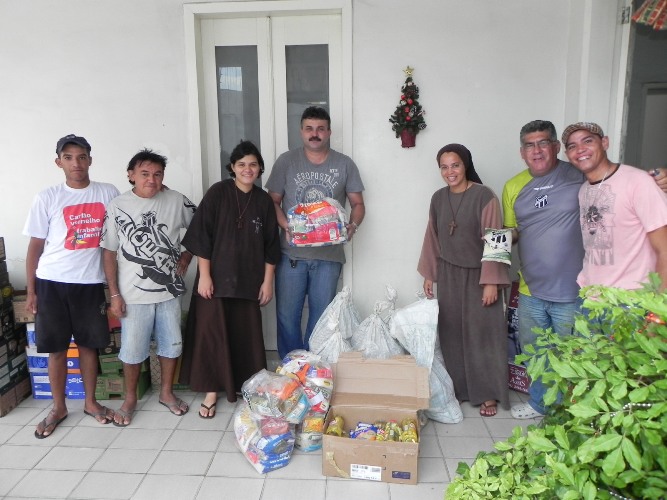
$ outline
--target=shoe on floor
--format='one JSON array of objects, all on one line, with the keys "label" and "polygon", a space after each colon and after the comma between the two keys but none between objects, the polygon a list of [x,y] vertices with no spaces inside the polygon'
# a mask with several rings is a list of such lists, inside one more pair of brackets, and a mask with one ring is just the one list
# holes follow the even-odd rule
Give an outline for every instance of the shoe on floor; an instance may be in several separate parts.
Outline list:
[{"label": "shoe on floor", "polygon": [[[214,417],[215,417],[216,413],[215,406],[216,408],[216,402],[213,402],[212,404],[208,406],[202,402],[200,406],[201,406],[201,408],[199,412],[199,416],[204,419],[210,419]],[[206,414],[202,414],[202,409],[205,410]]]},{"label": "shoe on floor", "polygon": [[60,423],[61,423],[67,418],[68,414],[66,414],[62,417],[58,419],[55,419],[48,423],[48,417],[54,415],[53,409],[47,417],[42,420],[38,426],[42,426],[42,430],[40,432],[37,428],[34,433],[34,434],[37,439],[43,439],[49,436],[53,433]]},{"label": "shoe on floor", "polygon": [[169,403],[159,400],[158,399],[158,403],[168,408],[171,413],[177,416],[183,416],[189,411],[189,407],[182,399],[178,398],[173,402]]},{"label": "shoe on floor", "polygon": [[511,414],[513,418],[518,419],[527,419],[539,417],[543,417],[544,415],[533,408],[530,404],[526,403],[522,403],[511,408]]}]

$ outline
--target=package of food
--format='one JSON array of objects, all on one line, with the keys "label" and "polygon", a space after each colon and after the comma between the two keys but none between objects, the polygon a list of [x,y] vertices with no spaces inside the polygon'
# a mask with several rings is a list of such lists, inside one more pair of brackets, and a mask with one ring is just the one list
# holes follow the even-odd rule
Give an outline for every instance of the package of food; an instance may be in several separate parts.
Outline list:
[{"label": "package of food", "polygon": [[333,372],[330,364],[322,360],[320,356],[305,350],[294,350],[287,354],[283,360],[283,364],[277,369],[277,373],[293,378],[297,379],[302,386],[310,404],[310,412],[327,413],[333,390]]},{"label": "package of food", "polygon": [[[295,442],[294,426],[287,424],[278,426],[276,420],[272,420],[271,425],[267,426],[267,419],[254,415],[248,404],[244,403],[235,413],[233,418],[236,441],[239,448],[249,462],[258,472],[263,474],[285,466],[289,463]],[[275,432],[266,434],[270,430]]]},{"label": "package of food", "polygon": [[306,416],[301,423],[296,426],[295,447],[305,452],[309,452],[321,449],[322,445],[322,437],[324,429],[325,414],[317,412],[310,411]]},{"label": "package of food", "polygon": [[263,370],[261,370],[245,382],[242,387],[242,395],[253,413],[265,417],[280,417],[291,423],[299,424],[310,408],[307,397],[299,381],[293,378]]},{"label": "package of food", "polygon": [[290,237],[290,245],[295,246],[319,246],[339,244],[347,242],[347,233],[346,226],[348,217],[343,207],[335,200],[331,198],[325,198],[319,202],[298,204],[287,211],[287,215]]}]

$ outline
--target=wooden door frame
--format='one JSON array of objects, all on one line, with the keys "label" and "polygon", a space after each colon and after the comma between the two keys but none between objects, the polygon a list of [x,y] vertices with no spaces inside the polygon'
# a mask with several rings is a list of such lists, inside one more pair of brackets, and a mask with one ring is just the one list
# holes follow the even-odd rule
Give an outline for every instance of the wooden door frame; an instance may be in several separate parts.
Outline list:
[{"label": "wooden door frame", "polygon": [[202,70],[201,45],[201,19],[225,19],[273,16],[286,16],[328,14],[336,14],[341,16],[342,30],[342,84],[343,105],[342,116],[343,122],[342,153],[352,157],[352,25],[352,0],[321,0],[314,2],[307,0],[285,0],[283,1],[223,2],[196,4],[184,4],[184,27],[188,120],[189,161],[192,168],[192,181],[191,192],[195,201],[202,200],[204,189],[202,172],[206,145],[206,137],[202,135],[205,123],[204,94],[200,83]]}]

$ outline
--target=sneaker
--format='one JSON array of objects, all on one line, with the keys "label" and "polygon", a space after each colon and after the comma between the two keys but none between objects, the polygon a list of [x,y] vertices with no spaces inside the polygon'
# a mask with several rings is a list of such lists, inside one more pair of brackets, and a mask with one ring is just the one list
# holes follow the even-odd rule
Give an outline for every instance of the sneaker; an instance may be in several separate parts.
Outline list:
[{"label": "sneaker", "polygon": [[533,408],[530,404],[526,403],[522,403],[511,408],[511,414],[513,418],[518,419],[527,419],[539,417],[543,417],[544,415]]}]

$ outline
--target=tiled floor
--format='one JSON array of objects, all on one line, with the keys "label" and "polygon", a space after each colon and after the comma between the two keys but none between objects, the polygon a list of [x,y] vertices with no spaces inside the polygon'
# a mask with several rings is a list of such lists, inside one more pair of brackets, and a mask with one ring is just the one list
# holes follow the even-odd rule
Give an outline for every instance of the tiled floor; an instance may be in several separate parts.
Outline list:
[{"label": "tiled floor", "polygon": [[[494,418],[480,418],[477,408],[464,404],[464,422],[453,426],[430,421],[422,431],[419,464],[419,484],[413,486],[328,478],[321,475],[321,453],[304,453],[296,450],[288,466],[265,475],[258,474],[236,448],[231,422],[235,405],[220,399],[216,418],[209,420],[199,418],[196,412],[203,395],[190,392],[178,393],[193,409],[183,417],[174,416],[158,403],[157,395],[149,390],[140,403],[131,426],[124,428],[100,424],[82,413],[82,400],[68,401],[69,416],[49,438],[39,440],[34,437],[35,426],[49,411],[51,401],[27,399],[0,421],[0,496],[9,499],[21,498],[152,499],[315,500],[437,500],[443,500],[444,492],[460,461],[471,462],[478,451],[492,449],[493,442],[509,436],[515,425],[528,426],[536,421],[515,421],[507,411],[500,410]],[[510,393],[514,403],[526,397],[517,393]],[[120,401],[112,401],[107,404],[114,409],[120,407]]]}]

